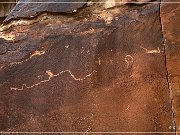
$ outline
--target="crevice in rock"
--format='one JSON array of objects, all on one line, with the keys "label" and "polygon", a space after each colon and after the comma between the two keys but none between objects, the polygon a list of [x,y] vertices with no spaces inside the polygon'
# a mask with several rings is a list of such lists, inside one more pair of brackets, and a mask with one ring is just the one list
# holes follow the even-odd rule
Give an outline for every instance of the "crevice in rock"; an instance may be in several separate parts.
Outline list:
[{"label": "crevice in rock", "polygon": [[13,52],[17,50],[6,50],[1,52],[0,51],[0,56],[3,55],[7,54],[9,52]]},{"label": "crevice in rock", "polygon": [[159,6],[159,18],[161,27],[162,41],[164,47],[163,51],[164,55],[164,60],[166,72],[166,77],[168,86],[170,99],[172,114],[172,118],[173,124],[171,128],[172,129],[174,130],[174,134],[176,134],[176,126],[175,113],[173,105],[173,97],[172,93],[173,95],[172,91],[171,84],[169,80],[169,75],[167,65],[167,54],[166,56],[167,52],[167,49],[165,44],[165,40],[163,32],[163,27],[161,15],[161,8],[162,0],[161,0]]}]

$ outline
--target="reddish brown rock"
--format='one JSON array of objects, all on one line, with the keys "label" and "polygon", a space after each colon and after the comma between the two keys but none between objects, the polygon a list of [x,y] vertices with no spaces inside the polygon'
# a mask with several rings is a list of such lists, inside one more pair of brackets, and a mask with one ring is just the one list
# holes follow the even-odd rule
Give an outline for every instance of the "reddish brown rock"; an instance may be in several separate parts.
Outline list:
[{"label": "reddish brown rock", "polygon": [[[180,16],[179,12],[180,8],[180,4],[170,3],[167,4],[165,3],[161,5],[161,16],[163,31],[164,39],[165,39],[164,43],[166,47],[166,58],[169,80],[169,86],[172,92],[172,99],[174,111],[176,127],[176,130],[180,132],[180,45],[179,47],[180,41],[180,33],[179,35],[180,29],[179,25],[180,23]],[[170,0],[165,0],[162,2],[170,2]],[[174,1],[175,2],[179,2],[178,0]]]},{"label": "reddish brown rock", "polygon": [[173,126],[173,121],[170,95],[168,85],[163,41],[161,28],[160,17],[159,4],[149,4],[141,7],[136,7],[131,10],[124,10],[114,16],[109,12],[105,11],[81,17],[67,18],[70,20],[64,22],[56,16],[25,26],[14,26],[1,32],[0,47],[5,46],[6,50],[0,57],[0,62],[1,66],[0,73],[0,101],[1,131],[37,131],[90,132],[164,132],[174,131],[169,127]]}]

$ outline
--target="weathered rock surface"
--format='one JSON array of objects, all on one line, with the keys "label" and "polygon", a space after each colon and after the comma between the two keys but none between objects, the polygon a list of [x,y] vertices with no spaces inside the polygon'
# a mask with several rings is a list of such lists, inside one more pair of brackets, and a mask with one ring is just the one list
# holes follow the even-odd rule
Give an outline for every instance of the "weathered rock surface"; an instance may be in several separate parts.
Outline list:
[{"label": "weathered rock surface", "polygon": [[129,10],[125,9],[120,12],[111,11],[102,11],[97,14],[92,14],[84,16],[76,16],[63,19],[61,17],[53,16],[34,22],[31,19],[31,25],[19,26],[17,22],[10,26],[5,26],[0,33],[0,46],[1,50],[0,61],[0,123],[1,131],[41,131],[96,132],[167,132],[173,131],[173,117],[167,77],[166,63],[160,17],[160,4],[150,4],[138,7]]},{"label": "weathered rock surface", "polygon": [[40,0],[20,0],[17,4],[12,11],[5,20],[5,22],[11,20],[9,19],[25,18],[34,17],[42,13],[43,12],[63,13],[73,12],[80,8],[81,8],[86,4],[87,0],[52,0],[48,1]]},{"label": "weathered rock surface", "polygon": [[[171,97],[172,95],[172,100],[174,112],[176,126],[176,130],[180,132],[180,45],[180,26],[179,28],[180,20],[180,4],[168,3],[170,4],[162,4],[161,7],[161,19],[162,21],[164,40],[165,38],[164,43],[166,47],[166,58],[167,64],[166,64],[168,72],[169,82],[169,86],[172,92]],[[170,2],[170,0],[165,0],[162,2]],[[178,0],[174,0],[175,2],[179,2]]]},{"label": "weathered rock surface", "polygon": [[4,17],[0,17],[0,24],[2,24],[5,18]]},{"label": "weathered rock surface", "polygon": [[0,23],[1,21],[1,17],[6,17],[10,12],[15,5],[16,0],[0,0]]}]

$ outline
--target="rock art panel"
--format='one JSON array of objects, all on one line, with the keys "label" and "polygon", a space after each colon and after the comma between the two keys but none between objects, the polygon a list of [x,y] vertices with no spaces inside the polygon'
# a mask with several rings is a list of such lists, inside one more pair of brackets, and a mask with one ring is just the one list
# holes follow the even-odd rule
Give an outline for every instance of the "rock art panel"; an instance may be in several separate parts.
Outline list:
[{"label": "rock art panel", "polygon": [[[160,18],[160,4],[148,4],[128,10],[123,10],[119,13],[115,12],[114,14],[109,10],[77,19],[75,18],[67,22],[63,22],[55,16],[29,25],[14,24],[1,31],[0,44],[1,51],[0,60],[0,125],[0,131],[26,131],[30,132],[35,131],[40,132],[44,131],[51,132],[170,132],[175,131],[169,127],[174,126],[170,94],[168,83],[164,48]],[[112,17],[110,21],[105,19],[105,14]]]}]

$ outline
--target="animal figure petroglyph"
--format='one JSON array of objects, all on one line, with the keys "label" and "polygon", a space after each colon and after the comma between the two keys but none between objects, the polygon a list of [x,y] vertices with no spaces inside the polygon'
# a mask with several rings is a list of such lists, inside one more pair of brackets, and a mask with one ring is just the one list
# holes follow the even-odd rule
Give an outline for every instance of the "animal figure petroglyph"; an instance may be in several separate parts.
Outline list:
[{"label": "animal figure petroglyph", "polygon": [[157,53],[161,53],[161,51],[158,46],[157,49],[152,50],[148,50],[147,48],[140,46],[141,49],[142,47],[143,51],[144,49],[146,53],[150,54]]},{"label": "animal figure petroglyph", "polygon": [[10,87],[11,90],[20,91],[24,90],[25,89],[30,89],[37,86],[43,84],[41,83],[45,83],[51,81],[52,78],[60,76],[61,74],[68,73],[73,80],[78,81],[82,81],[93,75],[95,72],[98,72],[96,71],[94,71],[87,75],[82,78],[78,78],[69,70],[65,70],[58,72],[60,73],[54,74],[51,70],[47,70],[46,73],[48,75],[48,79],[44,80],[41,81],[30,86],[26,85],[28,84],[23,84],[20,88],[16,87]]}]

